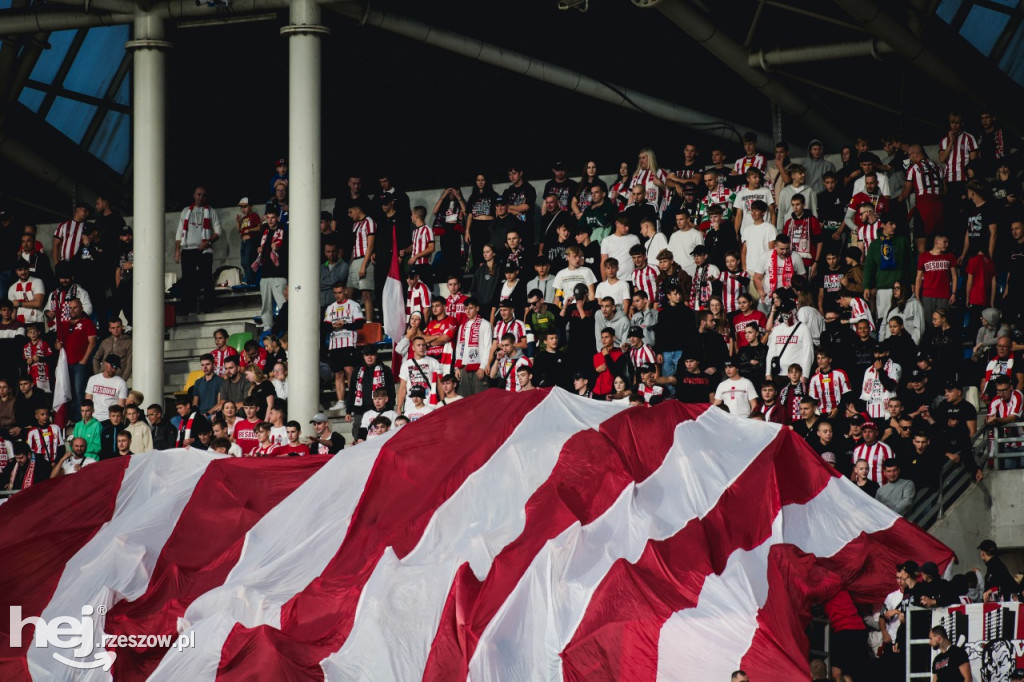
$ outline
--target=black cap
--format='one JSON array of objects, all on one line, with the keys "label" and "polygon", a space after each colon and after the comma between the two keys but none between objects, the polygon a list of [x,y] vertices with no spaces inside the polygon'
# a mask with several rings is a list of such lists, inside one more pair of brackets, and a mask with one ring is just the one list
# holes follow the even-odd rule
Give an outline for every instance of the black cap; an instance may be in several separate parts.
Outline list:
[{"label": "black cap", "polygon": [[501,300],[499,304],[499,308],[514,308],[512,301],[508,298]]},{"label": "black cap", "polygon": [[860,414],[856,414],[850,417],[849,421],[851,425],[855,425],[862,426],[865,420]]},{"label": "black cap", "polygon": [[691,182],[687,182],[682,184],[682,192],[686,193],[687,192],[696,192],[697,187],[695,183]]},{"label": "black cap", "polygon": [[639,372],[641,375],[643,374],[656,372],[656,367],[651,364],[646,364],[639,367]]},{"label": "black cap", "polygon": [[504,196],[502,195],[498,195],[494,200],[495,205],[496,204],[506,204],[506,200]]},{"label": "black cap", "polygon": [[732,358],[728,358],[724,360],[723,365],[725,367],[735,367],[736,365],[733,359]]},{"label": "black cap", "polygon": [[552,167],[553,170],[565,170],[566,168],[566,164],[562,161],[555,161]]},{"label": "black cap", "polygon": [[926,350],[919,350],[916,355],[916,361],[920,361],[926,359],[930,361],[933,358],[930,352]]},{"label": "black cap", "polygon": [[962,387],[958,381],[954,380],[947,380],[944,386],[944,390],[953,390],[955,389],[962,390]]},{"label": "black cap", "polygon": [[643,338],[644,334],[642,327],[638,326],[631,326],[628,331],[627,338],[632,338],[634,337],[639,338]]},{"label": "black cap", "polygon": [[395,198],[393,194],[388,192],[381,192],[377,198],[381,204],[385,204],[393,202]]},{"label": "black cap", "polygon": [[583,372],[576,372],[572,377],[573,380],[585,379],[589,378],[587,374]]},{"label": "black cap", "polygon": [[912,382],[923,381],[927,376],[927,372],[916,368],[911,371],[908,377],[908,382]]},{"label": "black cap", "polygon": [[697,244],[691,251],[691,256],[702,255],[707,255],[709,252],[706,246],[701,244]]},{"label": "black cap", "polygon": [[933,562],[929,561],[924,563],[920,567],[920,573],[936,577],[940,576],[938,566]]},{"label": "black cap", "polygon": [[320,214],[320,219],[329,221],[333,219],[333,215],[328,211],[321,211]]},{"label": "black cap", "polygon": [[379,353],[375,345],[367,345],[362,348],[362,353],[364,356],[369,355],[374,355]]},{"label": "black cap", "polygon": [[111,353],[105,357],[105,362],[111,365],[115,369],[121,368],[121,359],[119,355]]},{"label": "black cap", "polygon": [[406,274],[406,278],[412,277],[414,276],[418,277],[421,275],[419,267],[414,264],[407,269]]},{"label": "black cap", "polygon": [[422,386],[412,386],[409,391],[409,397],[415,397],[426,398],[426,389]]},{"label": "black cap", "polygon": [[998,553],[998,546],[994,541],[990,539],[986,539],[979,544],[977,548],[978,549],[987,553],[988,554],[994,555]]}]

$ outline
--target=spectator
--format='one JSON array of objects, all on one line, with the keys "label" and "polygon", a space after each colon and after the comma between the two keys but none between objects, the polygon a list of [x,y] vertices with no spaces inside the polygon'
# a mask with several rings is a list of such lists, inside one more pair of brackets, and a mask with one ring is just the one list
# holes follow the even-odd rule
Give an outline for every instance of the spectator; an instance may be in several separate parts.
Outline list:
[{"label": "spectator", "polygon": [[692,254],[697,247],[704,245],[704,235],[694,224],[689,213],[682,209],[674,217],[674,229],[669,238],[667,248],[672,252],[675,262],[692,277],[696,267]]},{"label": "spectator", "polygon": [[197,409],[208,419],[221,410],[224,401],[223,392],[223,380],[214,373],[214,357],[209,354],[205,354],[200,357],[200,365],[203,375],[199,377],[190,389],[192,403],[192,407]]},{"label": "spectator", "polygon": [[50,478],[57,478],[61,476],[74,474],[81,470],[84,466],[95,463],[97,461],[85,456],[86,448],[86,441],[81,438],[77,438],[72,441],[71,445],[55,465],[53,466]]},{"label": "spectator", "polygon": [[180,420],[174,442],[174,447],[183,448],[190,447],[198,437],[200,433],[211,432],[212,430],[208,421],[197,409],[193,408],[189,398],[185,396],[176,399],[175,404],[176,410]]},{"label": "spectator", "polygon": [[191,312],[196,309],[197,298],[201,293],[204,298],[204,307],[211,308],[213,290],[212,275],[213,243],[219,239],[222,233],[218,215],[206,202],[206,187],[197,186],[193,193],[193,203],[182,210],[175,236],[175,261],[181,264],[182,270],[179,288],[183,313]]},{"label": "spectator", "polygon": [[638,237],[631,233],[628,218],[623,214],[615,218],[615,233],[606,237],[601,243],[601,267],[603,271],[605,261],[610,258],[614,258],[618,265],[617,275],[619,279],[629,280],[634,268],[630,253],[632,247],[640,244]]},{"label": "spectator", "polygon": [[125,380],[116,375],[116,371],[121,368],[121,358],[113,353],[105,357],[102,368],[102,372],[91,377],[88,381],[85,391],[85,397],[95,405],[95,416],[98,421],[105,421],[108,417],[109,407],[116,405],[121,407],[125,405],[128,393],[128,388]]},{"label": "spectator", "polygon": [[153,403],[146,408],[146,416],[152,439],[154,449],[163,450],[174,447],[175,436],[173,428],[169,422],[163,419],[163,409],[159,404]]},{"label": "spectator", "polygon": [[269,379],[257,365],[248,365],[245,370],[245,376],[250,384],[250,388],[249,397],[254,398],[256,405],[256,416],[262,421],[266,416],[267,410],[273,406],[276,396],[272,383]]},{"label": "spectator", "polygon": [[19,491],[30,487],[34,484],[49,478],[51,473],[51,464],[45,459],[34,455],[25,443],[19,442],[14,448],[14,456],[0,472],[0,489],[8,491]]},{"label": "spectator", "polygon": [[125,430],[132,434],[131,447],[131,451],[136,454],[147,452],[154,449],[152,433],[147,423],[144,421],[141,406],[130,404],[125,407],[126,426]]},{"label": "spectator", "polygon": [[73,438],[82,438],[87,442],[86,456],[98,461],[102,445],[101,433],[102,427],[99,421],[93,418],[94,405],[92,399],[83,399],[80,408],[81,420],[75,423],[72,434]]},{"label": "spectator", "polygon": [[738,417],[747,417],[757,406],[757,389],[749,380],[740,376],[738,366],[731,360],[725,360],[724,365],[726,378],[716,387],[714,405],[725,405],[730,413]]},{"label": "spectator", "polygon": [[900,477],[900,467],[898,462],[894,457],[883,461],[882,465],[885,484],[881,486],[875,496],[877,500],[899,515],[904,515],[910,510],[915,498],[916,490],[914,482]]},{"label": "spectator", "polygon": [[958,278],[958,264],[955,256],[947,252],[949,241],[944,234],[935,234],[932,249],[919,255],[914,293],[922,305],[927,320],[935,311],[955,304]]},{"label": "spectator", "polygon": [[852,481],[870,497],[874,498],[880,488],[879,484],[869,478],[869,464],[865,459],[855,460]]},{"label": "spectator", "polygon": [[54,235],[52,253],[53,262],[55,267],[61,262],[66,262],[70,263],[81,250],[82,240],[86,233],[87,226],[85,222],[90,212],[89,206],[84,202],[75,203],[73,216],[70,220],[60,223],[56,229]]},{"label": "spectator", "polygon": [[907,237],[896,234],[899,226],[894,218],[887,216],[882,222],[880,235],[867,248],[864,267],[864,298],[874,302],[878,317],[882,317],[890,307],[894,285],[910,275],[911,248]]},{"label": "spectator", "polygon": [[224,375],[221,387],[221,394],[225,401],[235,403],[236,405],[241,404],[244,399],[250,392],[251,385],[239,369],[239,361],[237,355],[230,355],[224,361]]},{"label": "spectator", "polygon": [[999,556],[999,549],[996,543],[990,539],[986,539],[978,545],[979,555],[986,566],[983,597],[984,602],[995,602],[1007,600],[1013,595],[1020,591],[1020,587]]},{"label": "spectator", "polygon": [[459,390],[462,397],[468,397],[485,389],[486,367],[489,363],[489,351],[492,335],[490,323],[479,317],[480,303],[476,298],[468,298],[465,303],[466,322],[459,327],[455,350],[455,377],[460,381]]},{"label": "spectator", "polygon": [[[86,388],[89,361],[96,346],[96,326],[85,315],[82,300],[72,299],[67,303],[70,316],[69,322],[58,329],[57,351],[65,348],[72,387],[72,413],[80,409]],[[3,302],[0,302],[0,315],[3,310]]]},{"label": "spectator", "polygon": [[92,360],[93,374],[99,374],[102,370],[103,359],[112,354],[118,356],[121,365],[117,370],[116,374],[127,382],[131,379],[132,345],[132,339],[125,335],[125,329],[120,319],[114,318],[108,322],[109,335],[100,342]]},{"label": "spectator", "polygon": [[929,643],[932,649],[939,652],[932,660],[933,682],[969,682],[973,679],[970,660],[967,654],[964,650],[950,642],[946,629],[942,626],[931,627],[929,634]]},{"label": "spectator", "polygon": [[340,247],[335,242],[327,242],[322,249],[325,260],[320,269],[320,307],[325,308],[333,302],[333,287],[337,282],[346,283],[348,279],[349,265],[343,259]]},{"label": "spectator", "polygon": [[314,436],[310,436],[308,450],[310,455],[335,455],[345,447],[345,438],[339,434],[331,431],[329,422],[325,414],[319,412],[314,414],[310,422],[314,428]]},{"label": "spectator", "polygon": [[101,447],[99,456],[100,460],[116,457],[122,455],[119,441],[121,436],[127,434],[131,438],[125,423],[125,408],[118,405],[112,405],[109,409],[108,419],[101,423]]}]

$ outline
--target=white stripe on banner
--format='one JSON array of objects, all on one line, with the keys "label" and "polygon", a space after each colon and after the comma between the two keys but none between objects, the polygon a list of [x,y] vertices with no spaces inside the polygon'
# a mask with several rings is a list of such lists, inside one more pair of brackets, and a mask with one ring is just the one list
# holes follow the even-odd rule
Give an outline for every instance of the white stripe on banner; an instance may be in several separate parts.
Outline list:
[{"label": "white stripe on banner", "polygon": [[560,654],[578,628],[596,589],[616,560],[636,562],[649,541],[671,537],[693,519],[703,517],[714,508],[719,498],[778,434],[779,427],[749,420],[739,420],[713,408],[696,419],[676,426],[674,442],[661,467],[642,483],[629,485],[607,511],[585,527],[577,523],[545,545],[483,633],[469,665],[470,677],[475,682],[520,680],[527,682],[562,679]]},{"label": "white stripe on banner", "polygon": [[785,505],[773,525],[773,537],[751,552],[734,551],[723,574],[709,576],[704,584],[696,607],[676,612],[664,624],[659,638],[658,680],[680,679],[680,671],[686,671],[686,679],[723,680],[737,668],[750,646],[757,628],[756,619],[768,596],[767,556],[771,545],[783,542],[794,545],[804,552],[821,557],[830,557],[861,535],[882,531],[892,526],[899,517],[880,503],[869,499],[847,478],[833,478],[821,492],[806,504]]},{"label": "white stripe on banner", "polygon": [[510,436],[480,469],[470,475],[455,493],[442,504],[430,520],[417,546],[401,561],[389,547],[362,591],[351,632],[341,649],[321,662],[327,680],[353,680],[365,677],[366,671],[373,670],[375,681],[421,679],[449,590],[458,567],[468,561],[477,579],[484,580],[496,555],[524,531],[527,501],[550,476],[565,443],[582,431],[594,428],[627,408],[602,401],[584,401],[556,389],[524,417]]},{"label": "white stripe on banner", "polygon": [[186,633],[195,632],[195,648],[170,649],[149,679],[169,682],[215,680],[224,642],[236,623],[249,627],[264,625],[280,627],[280,608],[319,575],[335,555],[346,535],[350,521],[382,447],[393,436],[393,432],[343,451],[344,455],[332,457],[324,466],[260,519],[247,533],[239,560],[222,585],[198,597],[186,611],[178,630]]},{"label": "white stripe on banner", "polygon": [[[200,478],[210,462],[220,457],[189,448],[132,455],[119,488],[112,517],[66,565],[54,594],[40,616],[47,622],[59,616],[82,617],[82,607],[107,608],[124,599],[137,599],[145,592],[158,557]],[[111,675],[100,668],[84,670],[70,667],[54,658],[55,649],[30,646],[26,652],[32,679],[53,681],[70,680],[111,680]],[[101,642],[105,618],[97,611],[92,615],[97,642]],[[57,653],[72,655],[68,649]]]}]

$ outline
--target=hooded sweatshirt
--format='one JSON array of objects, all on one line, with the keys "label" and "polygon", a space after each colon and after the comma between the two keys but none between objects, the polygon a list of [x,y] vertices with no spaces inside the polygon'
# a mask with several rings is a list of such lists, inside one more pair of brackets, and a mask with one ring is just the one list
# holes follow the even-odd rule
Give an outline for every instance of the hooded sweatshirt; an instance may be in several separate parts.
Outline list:
[{"label": "hooded sweatshirt", "polygon": [[[829,171],[836,171],[834,164],[826,159],[824,155],[824,146],[821,140],[815,139],[808,144],[808,154],[807,158],[803,163],[806,170],[806,174],[805,183],[811,187],[815,192],[821,192],[824,188],[822,179],[824,174]],[[822,145],[823,151],[822,159],[813,159],[810,155],[810,147],[816,144]]]},{"label": "hooded sweatshirt", "polygon": [[595,322],[594,326],[596,345],[597,350],[602,347],[601,338],[601,332],[605,327],[610,327],[615,330],[616,343],[619,345],[626,339],[630,324],[630,321],[618,307],[616,307],[614,317],[610,320],[605,319],[604,315],[599,310],[595,315]]}]

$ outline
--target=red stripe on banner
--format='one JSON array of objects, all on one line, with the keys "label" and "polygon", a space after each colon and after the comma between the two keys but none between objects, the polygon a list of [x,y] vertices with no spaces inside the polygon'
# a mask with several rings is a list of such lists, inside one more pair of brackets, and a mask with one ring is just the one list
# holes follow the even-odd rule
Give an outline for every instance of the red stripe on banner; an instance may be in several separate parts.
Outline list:
[{"label": "red stripe on banner", "polygon": [[[414,548],[430,519],[444,502],[506,442],[523,418],[547,396],[548,390],[537,390],[524,393],[490,390],[475,399],[461,400],[420,420],[431,428],[402,429],[382,448],[351,521],[343,544],[320,576],[281,608],[281,633],[262,632],[276,629],[263,626],[252,628],[236,627],[227,638],[217,680],[239,680],[266,679],[264,671],[296,661],[292,668],[279,672],[273,679],[323,679],[318,664],[312,677],[307,676],[313,665],[341,647],[351,630],[359,595],[386,547],[392,547],[400,559]],[[486,415],[479,413],[485,404]]]},{"label": "red stripe on banner", "polygon": [[482,585],[469,570],[462,569],[443,612],[424,674],[424,681],[463,679],[468,675],[468,665],[480,637],[501,605],[505,602],[537,554],[549,540],[557,537],[576,521],[586,525],[605,512],[631,482],[644,480],[660,466],[673,443],[674,429],[665,426],[695,418],[707,408],[669,401],[651,409],[628,409],[602,424],[599,431],[584,431],[572,437],[564,446],[549,478],[534,493],[526,505],[526,521],[522,533],[496,556],[489,573]]},{"label": "red stripe on banner", "polygon": [[[734,551],[754,549],[771,536],[773,522],[783,505],[806,501],[825,488],[832,476],[819,457],[788,429],[784,429],[749,464],[703,519],[693,519],[675,536],[662,541],[650,541],[635,565],[621,559],[615,563],[596,591],[575,634],[562,653],[565,680],[615,679],[620,680],[652,680],[656,678],[660,634],[665,621],[675,612],[696,606],[705,580],[711,574],[721,574]],[[802,468],[803,483],[811,488],[805,491],[781,482]]]},{"label": "red stripe on banner", "polygon": [[862,533],[831,557],[816,557],[802,552],[788,544],[771,548],[768,578],[769,585],[768,598],[757,617],[758,628],[751,644],[740,665],[743,669],[756,672],[757,679],[769,682],[788,682],[809,677],[809,668],[806,655],[808,644],[805,629],[810,620],[810,606],[825,602],[840,590],[848,590],[855,601],[880,603],[896,586],[895,573],[898,565],[910,558],[919,562],[936,561],[941,570],[953,560],[953,553],[940,542],[901,517],[892,527],[872,533]]},{"label": "red stripe on banner", "polygon": [[[261,518],[318,471],[328,461],[325,456],[307,457],[220,459],[211,462],[196,485],[157,561],[146,592],[134,602],[121,601],[108,610],[104,632],[113,635],[153,635],[177,633],[177,621],[196,598],[222,584],[239,558],[246,534]],[[112,673],[119,682],[145,679],[155,670],[168,647],[136,648],[119,647]]]},{"label": "red stripe on banner", "polygon": [[25,655],[35,629],[32,625],[22,628],[22,647],[14,650],[10,645],[9,606],[22,606],[22,619],[40,615],[57,588],[65,565],[113,516],[118,492],[130,458],[125,457],[102,462],[83,468],[75,474],[48,481],[42,481],[15,495],[0,507],[0,555],[3,559],[4,587],[0,600],[0,664],[0,680],[30,680]]}]

